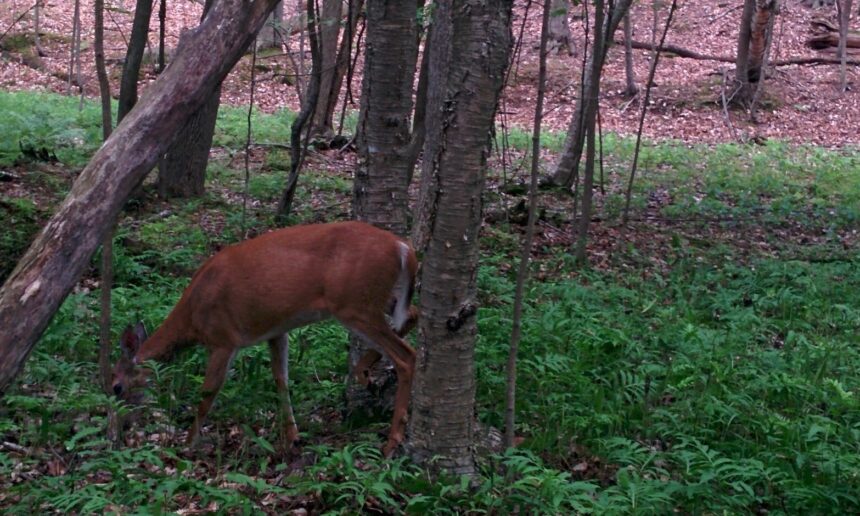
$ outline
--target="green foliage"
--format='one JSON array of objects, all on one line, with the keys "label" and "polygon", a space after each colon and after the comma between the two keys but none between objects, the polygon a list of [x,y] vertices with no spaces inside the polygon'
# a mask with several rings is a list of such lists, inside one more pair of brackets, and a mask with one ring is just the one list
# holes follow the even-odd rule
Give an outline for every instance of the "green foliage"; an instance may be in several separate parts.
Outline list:
[{"label": "green foliage", "polygon": [[[213,142],[214,146],[235,149],[243,148],[247,141],[248,121],[248,112],[247,107],[238,107],[222,105],[219,109],[217,124]],[[290,127],[296,114],[286,110],[282,110],[272,115],[262,113],[255,109],[252,113],[252,142],[280,142],[289,141]]]},{"label": "green foliage", "polygon": [[78,99],[54,95],[23,92],[18,93],[0,92],[0,109],[4,114],[4,122],[0,126],[0,165],[10,165],[22,156],[21,148],[39,151],[43,149],[50,155],[54,155],[63,163],[75,166],[82,166],[101,143],[100,107],[92,101],[84,101],[82,111]]},{"label": "green foliage", "polygon": [[28,199],[20,198],[8,198],[0,195],[0,220],[4,221],[5,228],[0,234],[0,283],[12,272],[19,258],[23,253],[39,228],[39,222],[41,213],[35,203]]},{"label": "green foliage", "polygon": [[[282,450],[277,399],[265,345],[240,351],[203,436],[212,444],[196,459],[178,448],[202,385],[206,357],[199,348],[181,352],[172,364],[150,364],[153,379],[145,407],[135,410],[104,394],[97,379],[98,292],[86,282],[67,298],[50,324],[18,383],[0,399],[0,437],[31,452],[0,454],[0,511],[12,514],[52,512],[164,513],[184,510],[235,513],[286,512],[299,506],[312,513],[559,514],[740,514],[758,512],[794,514],[851,514],[860,512],[860,258],[847,235],[856,230],[860,200],[857,153],[773,143],[758,147],[646,142],[633,207],[677,221],[688,218],[728,219],[735,228],[797,230],[803,235],[823,235],[814,245],[787,247],[788,253],[751,254],[736,242],[714,242],[689,228],[672,230],[663,268],[640,267],[654,257],[632,243],[619,251],[629,260],[613,270],[572,271],[563,256],[540,255],[540,279],[527,288],[519,366],[518,429],[525,440],[519,449],[481,459],[475,479],[437,477],[407,459],[383,460],[377,448],[384,417],[356,429],[340,423],[348,334],[334,322],[291,331],[291,392],[307,455],[291,470]],[[276,148],[252,174],[248,190],[255,205],[243,222],[234,194],[244,191],[244,172],[225,159],[210,164],[211,195],[195,201],[149,206],[120,223],[114,241],[113,335],[139,319],[151,330],[163,321],[201,261],[219,247],[271,227],[269,208],[279,196],[290,159]],[[478,418],[498,428],[503,425],[505,372],[518,241],[514,225],[484,227],[477,357]],[[2,93],[0,105],[14,114],[3,128],[0,165],[18,159],[18,140],[50,146],[65,163],[81,163],[98,143],[97,108],[58,96]],[[11,268],[48,212],[50,203],[2,196],[0,218],[9,223],[0,235],[0,265]],[[344,174],[308,170],[298,193],[297,221],[323,219],[349,199],[351,184]],[[234,150],[244,146],[246,110],[226,107],[221,110],[216,144]],[[136,416],[131,428],[140,444],[118,450],[105,439],[109,408]],[[633,152],[632,139],[607,135],[604,144],[609,178],[620,178]],[[285,112],[272,116],[255,113],[255,141],[282,141],[292,119]],[[50,195],[59,196],[69,181],[39,169],[23,171]],[[611,218],[621,210],[611,180],[602,213]],[[514,131],[508,141],[517,150],[530,149],[530,135]],[[543,142],[558,151],[564,136],[553,132]],[[724,220],[703,229],[726,227]]]}]

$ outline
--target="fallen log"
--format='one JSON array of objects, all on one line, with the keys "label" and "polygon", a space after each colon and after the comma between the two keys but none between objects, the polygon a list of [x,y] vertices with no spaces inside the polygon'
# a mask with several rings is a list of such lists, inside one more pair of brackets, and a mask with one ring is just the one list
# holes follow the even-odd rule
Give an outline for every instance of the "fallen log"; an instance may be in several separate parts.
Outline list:
[{"label": "fallen log", "polygon": [[[726,56],[703,54],[684,48],[672,45],[658,46],[657,51],[674,54],[678,57],[700,60],[707,60],[730,63],[734,64],[736,60],[734,56]],[[840,64],[841,62],[839,58],[819,57],[805,57],[801,58],[796,58],[777,60],[768,62],[769,66],[814,65]],[[636,41],[631,41],[631,46],[636,49],[647,50],[652,50],[652,45],[648,43]],[[855,60],[849,59],[846,64],[854,66],[860,65],[860,60]],[[613,43],[621,46],[625,44],[624,40],[617,40]]]}]

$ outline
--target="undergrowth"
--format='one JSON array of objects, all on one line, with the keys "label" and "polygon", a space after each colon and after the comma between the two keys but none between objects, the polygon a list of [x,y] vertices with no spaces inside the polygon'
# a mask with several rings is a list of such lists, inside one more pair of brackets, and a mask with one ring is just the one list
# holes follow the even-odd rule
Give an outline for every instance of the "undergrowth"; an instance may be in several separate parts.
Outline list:
[{"label": "undergrowth", "polygon": [[[183,351],[172,364],[156,364],[146,407],[138,412],[101,393],[97,379],[98,291],[85,282],[62,304],[14,387],[0,401],[0,441],[15,444],[0,451],[0,511],[11,514],[58,512],[158,513],[180,511],[278,514],[301,508],[313,513],[556,514],[714,514],[718,513],[847,514],[860,512],[860,257],[850,235],[856,234],[860,189],[856,153],[774,143],[763,147],[691,146],[671,143],[646,145],[634,199],[635,213],[675,220],[703,218],[711,229],[728,223],[774,235],[788,227],[810,242],[785,244],[783,252],[739,253],[741,241],[700,246],[711,235],[695,224],[677,230],[660,257],[665,267],[645,266],[654,256],[623,262],[639,250],[623,251],[616,267],[575,271],[559,250],[541,247],[524,312],[517,413],[522,444],[515,450],[481,458],[475,479],[436,477],[404,458],[383,461],[377,449],[387,416],[358,425],[341,417],[348,337],[336,324],[319,324],[291,332],[291,393],[305,444],[302,458],[286,456],[277,423],[277,401],[265,345],[242,349],[206,425],[202,447],[190,452],[180,445],[199,397],[205,358],[200,350]],[[253,204],[246,222],[234,200],[245,184],[231,160],[215,158],[209,172],[209,191],[203,199],[146,206],[121,222],[115,237],[114,335],[128,323],[142,319],[150,330],[162,322],[200,262],[225,244],[270,227],[269,207],[276,201],[289,158],[273,148],[248,185]],[[505,369],[514,281],[511,265],[519,241],[508,226],[497,225],[484,230],[477,352],[477,417],[485,426],[503,426]],[[83,113],[65,108],[7,129],[0,156],[29,182],[33,168],[21,164],[14,138],[47,142],[66,166],[78,167],[95,148],[87,107]],[[2,257],[18,257],[47,213],[49,206],[3,192],[0,213],[13,224],[0,235]],[[303,179],[312,186],[299,193],[298,219],[330,218],[352,187],[342,176],[311,170]],[[244,112],[227,108],[219,117],[218,145],[233,153],[242,147]],[[609,192],[618,192],[631,140],[610,136],[606,140]],[[260,142],[285,135],[289,114],[256,115]],[[117,447],[106,439],[109,408],[131,416],[124,447]],[[0,104],[10,107],[69,102],[31,94],[0,94]],[[607,194],[600,215],[614,221],[619,207]],[[47,121],[79,136],[39,126]],[[51,187],[56,203],[66,182]]]}]

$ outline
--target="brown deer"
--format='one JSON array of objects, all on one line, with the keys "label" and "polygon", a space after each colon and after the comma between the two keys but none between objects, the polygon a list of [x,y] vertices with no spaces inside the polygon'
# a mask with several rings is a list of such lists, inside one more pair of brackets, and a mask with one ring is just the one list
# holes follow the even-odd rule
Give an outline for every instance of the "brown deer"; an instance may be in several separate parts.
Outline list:
[{"label": "brown deer", "polygon": [[[114,369],[112,385],[116,396],[132,401],[145,383],[147,370],[138,366],[148,360],[168,360],[177,349],[199,342],[210,353],[199,408],[187,438],[189,446],[194,443],[238,349],[263,341],[268,341],[272,359],[272,371],[281,401],[286,437],[292,448],[298,441],[298,432],[288,393],[288,330],[332,317],[389,356],[394,364],[398,379],[391,427],[384,453],[389,457],[404,437],[415,359],[414,349],[401,339],[415,324],[418,310],[410,304],[418,260],[409,244],[391,233],[361,222],[342,222],[291,227],[274,231],[223,249],[205,262],[195,274],[176,305],[158,330],[148,338],[142,324],[127,328],[120,341],[122,354]],[[357,363],[356,373],[360,382],[367,385],[369,369],[381,354],[372,350]]]}]

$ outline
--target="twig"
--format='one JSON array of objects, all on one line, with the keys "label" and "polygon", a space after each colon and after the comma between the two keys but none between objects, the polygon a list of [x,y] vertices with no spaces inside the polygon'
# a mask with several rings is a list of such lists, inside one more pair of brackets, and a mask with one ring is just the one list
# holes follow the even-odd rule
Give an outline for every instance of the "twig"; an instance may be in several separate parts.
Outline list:
[{"label": "twig", "polygon": [[14,452],[26,455],[30,455],[30,451],[26,448],[17,444],[8,441],[4,441],[0,444],[4,448]]},{"label": "twig", "polygon": [[651,65],[645,87],[645,93],[637,131],[637,136],[630,176],[627,189],[625,195],[625,204],[622,219],[622,223],[626,224],[628,218],[633,184],[638,163],[638,158],[641,146],[641,137],[654,77],[662,49],[672,20],[677,6],[677,0],[673,0],[669,10],[667,19],[659,45],[655,49],[655,53]]},{"label": "twig", "polygon": [[244,185],[241,222],[242,231],[247,239],[247,234],[246,219],[247,203],[249,192],[250,168],[250,151],[252,135],[252,117],[254,102],[256,75],[257,43],[256,36],[252,44],[253,49],[252,53],[250,95],[247,119],[247,132],[245,145],[244,168]]},{"label": "twig", "polygon": [[39,0],[32,5],[26,10],[21,13],[7,28],[0,36],[0,43],[16,24],[21,21],[29,12],[35,8]]},{"label": "twig", "polygon": [[532,152],[531,171],[528,198],[528,219],[525,239],[522,248],[515,290],[512,333],[507,366],[507,378],[504,443],[507,448],[513,448],[515,437],[515,408],[517,352],[521,335],[521,326],[524,290],[528,274],[528,268],[535,227],[540,154],[541,116],[544,101],[546,77],[546,60],[548,41],[548,30],[551,0],[544,0],[539,57],[539,74],[532,140]]}]

